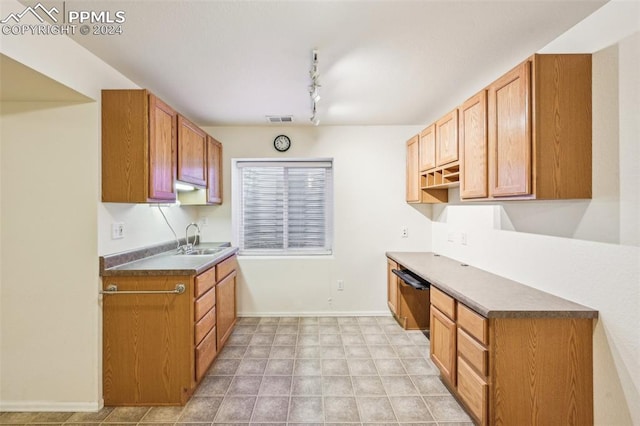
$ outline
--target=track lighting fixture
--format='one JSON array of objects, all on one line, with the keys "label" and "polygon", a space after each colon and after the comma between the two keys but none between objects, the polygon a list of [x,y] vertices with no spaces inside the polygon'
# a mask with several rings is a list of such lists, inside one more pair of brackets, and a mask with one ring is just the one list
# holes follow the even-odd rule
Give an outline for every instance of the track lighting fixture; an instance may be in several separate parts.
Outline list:
[{"label": "track lighting fixture", "polygon": [[309,87],[309,91],[311,100],[312,108],[312,117],[311,115],[310,120],[315,126],[319,125],[319,119],[317,116],[317,103],[320,101],[321,97],[319,93],[319,88],[321,87],[319,83],[318,58],[318,53],[315,48],[312,52],[312,64],[310,72],[311,84]]}]

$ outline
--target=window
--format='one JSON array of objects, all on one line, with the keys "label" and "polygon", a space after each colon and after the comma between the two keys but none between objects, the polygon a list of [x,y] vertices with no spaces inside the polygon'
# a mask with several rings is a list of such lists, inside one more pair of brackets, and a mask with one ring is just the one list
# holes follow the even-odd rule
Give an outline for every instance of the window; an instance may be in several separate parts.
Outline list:
[{"label": "window", "polygon": [[332,185],[332,160],[251,160],[235,160],[234,205],[234,223],[240,254],[263,255],[307,255],[332,254],[332,218],[333,212]]}]

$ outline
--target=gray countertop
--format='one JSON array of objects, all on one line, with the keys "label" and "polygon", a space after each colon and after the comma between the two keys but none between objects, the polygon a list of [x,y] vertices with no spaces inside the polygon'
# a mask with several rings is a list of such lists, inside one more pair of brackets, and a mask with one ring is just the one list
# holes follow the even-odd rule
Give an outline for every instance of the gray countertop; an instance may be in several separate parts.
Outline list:
[{"label": "gray countertop", "polygon": [[[100,276],[134,275],[138,276],[153,275],[196,275],[210,268],[238,251],[238,247],[231,247],[229,243],[202,243],[197,246],[207,248],[222,247],[222,250],[210,255],[177,255],[174,242],[158,245],[100,257]],[[168,247],[172,248],[168,250],[164,250]]]},{"label": "gray countertop", "polygon": [[508,279],[471,266],[465,266],[459,261],[429,252],[386,252],[389,258],[428,281],[434,286],[458,300],[483,316],[489,318],[523,318],[528,317],[571,318],[597,318],[599,312],[592,309]]}]

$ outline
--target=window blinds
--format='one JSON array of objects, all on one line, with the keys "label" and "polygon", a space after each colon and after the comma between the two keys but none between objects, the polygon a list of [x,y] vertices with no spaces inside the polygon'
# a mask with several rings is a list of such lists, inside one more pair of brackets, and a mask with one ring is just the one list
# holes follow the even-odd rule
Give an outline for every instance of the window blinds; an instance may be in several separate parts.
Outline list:
[{"label": "window blinds", "polygon": [[238,163],[240,183],[240,211],[238,223],[240,254],[331,254],[332,219],[332,163],[328,161],[299,161],[293,162],[271,161],[248,161]]}]

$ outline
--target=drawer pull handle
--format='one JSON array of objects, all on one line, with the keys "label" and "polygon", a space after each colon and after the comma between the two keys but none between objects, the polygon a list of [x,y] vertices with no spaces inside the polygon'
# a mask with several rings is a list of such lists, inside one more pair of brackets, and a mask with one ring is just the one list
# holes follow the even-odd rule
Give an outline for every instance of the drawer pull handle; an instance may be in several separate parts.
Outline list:
[{"label": "drawer pull handle", "polygon": [[174,290],[150,290],[128,291],[119,291],[116,284],[109,284],[106,289],[99,292],[102,294],[108,294],[112,295],[121,294],[182,294],[185,292],[186,288],[184,284],[177,284]]}]

